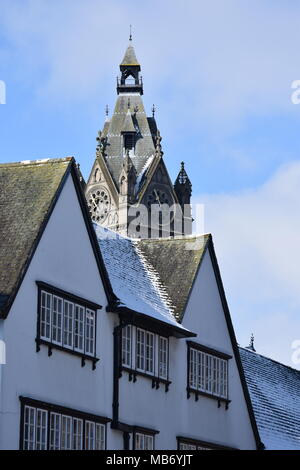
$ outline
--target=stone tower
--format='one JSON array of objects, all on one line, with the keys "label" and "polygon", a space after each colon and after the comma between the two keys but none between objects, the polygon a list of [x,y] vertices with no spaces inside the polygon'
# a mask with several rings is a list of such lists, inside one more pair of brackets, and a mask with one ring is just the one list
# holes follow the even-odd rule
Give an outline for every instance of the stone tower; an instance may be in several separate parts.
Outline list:
[{"label": "stone tower", "polygon": [[155,111],[153,106],[152,117],[147,117],[142,100],[143,90],[143,83],[140,74],[141,69],[130,36],[130,41],[120,66],[121,77],[117,79],[117,99],[113,114],[109,119],[107,110],[103,130],[98,133],[97,141],[96,156],[86,187],[85,192],[92,220],[110,229],[131,237],[160,237],[187,234],[191,233],[192,222],[190,201],[191,195],[191,184],[183,165],[173,186],[163,159],[163,153],[161,145],[161,138],[154,115]]}]

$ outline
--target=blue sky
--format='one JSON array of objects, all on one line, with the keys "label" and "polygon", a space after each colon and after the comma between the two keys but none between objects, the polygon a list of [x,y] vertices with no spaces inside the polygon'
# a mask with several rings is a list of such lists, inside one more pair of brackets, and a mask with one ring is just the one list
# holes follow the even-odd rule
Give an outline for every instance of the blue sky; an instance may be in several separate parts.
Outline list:
[{"label": "blue sky", "polygon": [[144,83],[144,102],[150,116],[152,104],[156,105],[166,162],[173,180],[183,159],[192,180],[194,202],[205,203],[205,230],[212,232],[238,340],[244,346],[254,332],[258,351],[290,364],[292,354],[291,343],[300,337],[300,255],[297,249],[300,237],[300,141],[299,137],[300,107],[291,103],[291,83],[300,78],[300,3],[293,0],[253,0],[249,2],[242,0],[166,0],[147,2],[109,0],[0,0],[0,80],[6,81],[7,103],[0,106],[1,162],[75,155],[86,177],[93,162],[97,132],[103,125],[105,105],[113,109],[116,96],[115,86],[118,67],[128,41],[129,24],[133,25],[134,46],[141,64]]}]

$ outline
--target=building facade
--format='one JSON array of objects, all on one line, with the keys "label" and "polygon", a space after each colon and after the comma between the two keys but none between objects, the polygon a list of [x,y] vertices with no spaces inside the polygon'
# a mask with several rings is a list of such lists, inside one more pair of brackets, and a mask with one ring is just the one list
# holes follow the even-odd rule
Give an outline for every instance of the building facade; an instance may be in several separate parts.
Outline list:
[{"label": "building facade", "polygon": [[[0,449],[65,450],[179,449],[184,450],[219,449],[257,449],[262,447],[243,370],[211,236],[190,234],[191,213],[171,213],[171,236],[166,237],[162,206],[190,205],[191,185],[183,165],[173,186],[163,160],[160,135],[154,118],[147,118],[142,103],[143,86],[134,50],[130,43],[120,67],[121,75],[117,88],[118,96],[114,113],[99,136],[96,158],[86,187],[73,158],[32,161],[0,165],[1,192],[0,197],[1,224],[0,231],[0,340],[6,347],[6,363],[0,366]],[[149,237],[149,218],[140,218],[138,234],[130,239],[131,208],[140,211],[142,205],[150,209],[157,204],[161,210],[156,236]],[[188,230],[178,230],[174,220],[188,218]]]}]

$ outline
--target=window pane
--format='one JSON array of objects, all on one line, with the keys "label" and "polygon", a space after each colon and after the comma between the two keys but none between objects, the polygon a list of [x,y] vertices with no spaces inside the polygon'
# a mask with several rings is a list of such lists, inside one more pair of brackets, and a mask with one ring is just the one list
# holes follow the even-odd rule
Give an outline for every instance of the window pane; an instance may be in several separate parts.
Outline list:
[{"label": "window pane", "polygon": [[145,367],[146,372],[148,372],[152,374],[154,374],[154,334],[147,332],[146,335],[146,369]]},{"label": "window pane", "polygon": [[40,334],[41,338],[48,340],[51,340],[51,315],[52,299],[52,295],[42,290],[41,294],[41,298],[40,319]]},{"label": "window pane", "polygon": [[95,424],[94,422],[86,421],[85,424],[85,449],[88,450],[95,450]]},{"label": "window pane", "polygon": [[83,422],[81,419],[73,418],[73,450],[82,450],[83,426]]},{"label": "window pane", "polygon": [[167,379],[168,373],[168,365],[167,367],[168,359],[168,342],[167,338],[159,337],[159,376],[162,378]]},{"label": "window pane", "polygon": [[122,329],[122,365],[125,366],[130,367],[132,366],[131,361],[131,353],[132,329],[131,325],[128,325]]},{"label": "window pane", "polygon": [[94,355],[95,332],[95,312],[89,309],[86,309],[86,353],[92,355]]},{"label": "window pane", "polygon": [[84,307],[77,305],[75,307],[75,318],[74,339],[74,348],[79,351],[83,351],[84,349],[84,321],[85,311]]},{"label": "window pane", "polygon": [[73,324],[74,308],[74,304],[70,302],[66,301],[64,301],[64,345],[67,347],[72,348],[73,346]]},{"label": "window pane", "polygon": [[72,448],[72,442],[71,438],[72,434],[72,418],[69,416],[62,415],[61,420],[61,449],[64,450],[71,450]]},{"label": "window pane", "polygon": [[144,435],[140,433],[136,433],[135,436],[135,450],[144,450]]},{"label": "window pane", "polygon": [[144,330],[138,329],[137,330],[137,369],[144,371],[145,369],[145,334]]},{"label": "window pane", "polygon": [[39,409],[37,409],[36,412],[36,431],[35,429],[36,435],[36,450],[46,450],[47,448],[47,411]]},{"label": "window pane", "polygon": [[61,423],[61,415],[56,413],[51,413],[50,418],[50,450],[60,450],[60,443]]},{"label": "window pane", "polygon": [[35,427],[36,409],[28,406],[25,406],[25,411],[24,409],[25,414],[24,419],[24,435],[23,446],[24,450],[35,450]]},{"label": "window pane", "polygon": [[63,306],[63,299],[59,297],[55,296],[53,296],[53,303],[52,324],[52,341],[57,344],[62,344],[62,328]]},{"label": "window pane", "polygon": [[228,394],[227,387],[227,370],[228,364],[227,360],[219,359],[221,358],[190,348],[190,355],[189,382],[191,388],[221,397],[226,399]]},{"label": "window pane", "polygon": [[105,425],[101,424],[96,424],[96,441],[95,450],[105,450]]},{"label": "window pane", "polygon": [[190,383],[190,387],[194,388],[195,390],[197,387],[197,361],[198,355],[196,350],[191,348],[190,351],[190,377],[189,381]]},{"label": "window pane", "polygon": [[144,439],[145,445],[145,450],[153,450],[154,446],[153,448],[153,440],[154,440],[153,436],[147,435],[146,434]]}]

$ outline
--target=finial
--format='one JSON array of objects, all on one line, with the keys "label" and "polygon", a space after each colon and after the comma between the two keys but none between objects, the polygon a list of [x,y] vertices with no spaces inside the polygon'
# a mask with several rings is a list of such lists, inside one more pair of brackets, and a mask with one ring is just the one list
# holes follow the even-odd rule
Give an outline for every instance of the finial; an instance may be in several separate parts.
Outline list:
[{"label": "finial", "polygon": [[129,41],[132,41],[132,25],[130,25],[130,32]]},{"label": "finial", "polygon": [[181,170],[184,170],[184,165],[185,165],[183,161],[181,163]]},{"label": "finial", "polygon": [[128,101],[127,106],[129,110],[130,108],[130,98],[128,98]]},{"label": "finial", "polygon": [[153,103],[152,110],[152,116],[154,119],[156,109],[154,104]]},{"label": "finial", "polygon": [[108,117],[109,112],[109,108],[107,104],[105,110],[106,117],[107,116]]},{"label": "finial", "polygon": [[249,346],[246,348],[253,351],[253,352],[257,352],[256,351],[254,347],[254,336],[252,332],[251,336]]}]

